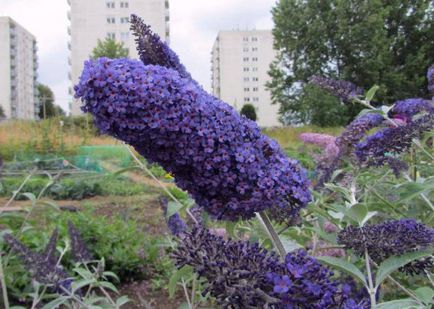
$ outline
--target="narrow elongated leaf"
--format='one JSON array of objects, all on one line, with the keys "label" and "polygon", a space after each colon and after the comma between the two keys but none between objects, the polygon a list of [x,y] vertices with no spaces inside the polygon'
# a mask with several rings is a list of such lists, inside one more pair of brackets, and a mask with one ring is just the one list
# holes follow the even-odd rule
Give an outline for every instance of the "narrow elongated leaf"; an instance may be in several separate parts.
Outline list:
[{"label": "narrow elongated leaf", "polygon": [[173,215],[179,212],[184,206],[179,203],[173,201],[169,201],[171,202],[168,202],[167,209],[166,217],[167,219],[171,217]]},{"label": "narrow elongated leaf", "polygon": [[400,256],[394,256],[387,259],[383,261],[380,265],[376,275],[375,282],[377,288],[380,285],[386,277],[396,270],[405,265],[415,260],[432,255],[434,251],[431,250],[427,251],[421,251],[408,253]]},{"label": "narrow elongated leaf", "polygon": [[378,304],[375,308],[376,309],[409,309],[409,308],[413,309],[418,308],[422,308],[415,300],[411,299],[404,299],[400,300],[396,300]]},{"label": "narrow elongated leaf", "polygon": [[366,94],[366,101],[370,102],[374,97],[376,93],[379,89],[380,87],[378,85],[374,85],[374,86],[370,88]]},{"label": "narrow elongated leaf", "polygon": [[297,249],[302,248],[302,246],[296,242],[296,241],[285,235],[280,235],[279,237],[286,252],[291,252]]},{"label": "narrow elongated leaf", "polygon": [[31,201],[34,206],[36,203],[36,197],[33,193],[27,192],[26,193],[22,193],[23,197],[24,196]]},{"label": "narrow elongated leaf", "polygon": [[187,266],[187,265],[180,269],[176,270],[174,274],[171,277],[169,281],[168,288],[170,298],[172,298],[174,296],[176,289],[177,284],[180,280],[182,278],[191,275],[193,269],[191,266]]},{"label": "narrow elongated leaf", "polygon": [[354,276],[358,279],[366,286],[366,284],[365,275],[353,264],[343,259],[325,256],[320,256],[322,257],[316,257],[318,260],[324,262],[324,263],[334,267],[350,274]]},{"label": "narrow elongated leaf", "polygon": [[60,296],[60,297],[53,300],[42,307],[42,309],[52,309],[59,308],[59,306],[63,304],[70,299],[69,298],[69,297],[64,296]]},{"label": "narrow elongated leaf", "polygon": [[425,286],[427,287],[421,287],[414,291],[414,292],[418,297],[421,301],[428,305],[429,304],[434,304],[434,290],[429,287]]},{"label": "narrow elongated leaf", "polygon": [[123,305],[131,301],[129,299],[127,296],[123,296],[119,297],[116,301],[116,306],[120,308]]}]

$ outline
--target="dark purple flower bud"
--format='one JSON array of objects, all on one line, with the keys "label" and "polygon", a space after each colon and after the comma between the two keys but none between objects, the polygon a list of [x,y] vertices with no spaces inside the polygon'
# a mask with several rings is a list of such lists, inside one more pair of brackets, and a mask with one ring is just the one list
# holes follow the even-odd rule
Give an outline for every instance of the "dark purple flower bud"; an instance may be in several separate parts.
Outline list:
[{"label": "dark purple flower bud", "polygon": [[428,91],[432,94],[434,95],[434,64],[430,66],[427,72],[428,86]]},{"label": "dark purple flower bud", "polygon": [[168,201],[166,198],[162,198],[161,200],[160,198],[160,204],[163,210],[164,215],[166,219],[167,225],[170,231],[173,235],[178,236],[187,230],[187,226],[186,224],[180,216],[179,213],[176,213],[167,218],[168,205]]},{"label": "dark purple flower bud", "polygon": [[68,223],[68,231],[71,243],[71,253],[73,261],[77,262],[78,263],[84,263],[89,262],[93,260],[93,258],[81,236],[80,233],[70,220]]},{"label": "dark purple flower bud", "polygon": [[[395,220],[373,225],[366,225],[363,227],[348,226],[339,233],[337,238],[338,244],[344,245],[346,249],[351,249],[360,256],[364,255],[366,249],[374,262],[380,263],[389,257],[402,255],[406,253],[422,250],[434,244],[434,229],[426,226],[413,219],[402,219],[400,220]],[[425,267],[423,263],[418,264],[412,264],[408,266],[414,270],[408,272],[418,273],[421,269],[415,271],[414,267]]]},{"label": "dark purple flower bud", "polygon": [[337,232],[338,229],[336,225],[333,223],[329,221],[327,221],[325,222],[323,227],[325,232],[328,233],[333,233]]},{"label": "dark purple flower bud", "polygon": [[389,117],[394,118],[396,117],[401,118],[407,122],[411,121],[413,116],[423,112],[430,113],[434,113],[434,102],[419,98],[411,98],[395,102],[393,107],[389,113]]},{"label": "dark purple flower bud", "polygon": [[186,232],[172,256],[178,268],[188,265],[193,267],[195,273],[207,280],[206,287],[204,293],[210,293],[222,307],[247,308],[256,307],[261,308],[267,305],[280,303],[279,298],[271,296],[274,284],[269,280],[267,274],[285,268],[274,253],[269,253],[258,245],[242,241],[226,240],[221,237],[213,235],[207,230],[199,226],[194,226],[191,231]]},{"label": "dark purple flower bud", "polygon": [[130,19],[131,25],[131,29],[136,37],[137,50],[141,60],[146,65],[157,65],[176,70],[180,76],[191,78],[190,74],[186,71],[185,66],[181,64],[177,55],[170,49],[166,43],[161,40],[158,34],[152,32],[151,27],[143,22],[143,19],[133,14],[132,14]]},{"label": "dark purple flower bud", "polygon": [[55,230],[43,253],[34,252],[11,235],[7,233],[4,237],[6,244],[8,244],[12,251],[18,255],[24,264],[27,270],[31,273],[33,278],[38,282],[57,288],[62,287],[60,286],[67,287],[71,285],[68,276],[62,268],[57,265],[57,260],[55,250],[55,244],[57,240],[57,230]]},{"label": "dark purple flower bud", "polygon": [[[79,83],[75,88],[77,97],[84,101],[83,111],[92,113],[97,126],[102,132],[107,133],[130,144],[142,155],[151,162],[156,162],[173,175],[178,186],[189,192],[196,202],[215,218],[233,220],[253,218],[255,212],[271,208],[273,206],[287,209],[290,214],[294,215],[311,200],[305,172],[296,161],[287,158],[276,142],[262,134],[256,123],[240,116],[233,108],[207,93],[189,78],[182,77],[177,71],[163,67],[150,65],[144,66],[141,62],[127,59],[110,60],[105,57],[94,61],[87,61]],[[100,78],[105,79],[110,78],[114,81],[101,87],[96,81]]]},{"label": "dark purple flower bud", "polygon": [[345,102],[349,102],[358,96],[363,94],[363,88],[358,87],[352,83],[347,81],[340,80],[336,80],[328,78],[321,76],[313,76],[309,79],[309,83],[315,84],[317,86],[329,92],[333,95],[339,98]]}]

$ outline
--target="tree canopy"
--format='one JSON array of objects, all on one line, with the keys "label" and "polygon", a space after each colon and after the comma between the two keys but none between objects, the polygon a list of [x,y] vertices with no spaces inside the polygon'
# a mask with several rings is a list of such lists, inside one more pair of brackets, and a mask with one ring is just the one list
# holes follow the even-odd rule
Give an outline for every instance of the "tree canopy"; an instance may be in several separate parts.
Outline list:
[{"label": "tree canopy", "polygon": [[96,59],[102,57],[106,57],[114,59],[117,58],[121,58],[128,57],[129,52],[122,42],[118,42],[115,40],[110,38],[106,38],[104,41],[98,40],[97,45],[93,50],[91,56],[91,58]]},{"label": "tree canopy", "polygon": [[247,118],[251,120],[256,121],[257,120],[257,116],[255,108],[252,104],[245,104],[241,109],[240,114],[245,116]]},{"label": "tree canopy", "polygon": [[[367,89],[376,84],[380,86],[377,99],[387,104],[403,98],[428,96],[425,73],[429,65],[434,62],[434,16],[433,1],[422,0],[279,0],[273,10],[275,47],[278,53],[269,73],[272,78],[268,85],[272,93],[273,103],[280,104],[280,111],[284,119],[298,118],[299,121],[316,122],[311,116],[315,113],[315,109],[322,108],[322,99],[318,99],[306,107],[306,97],[322,98],[326,95],[314,87],[304,87],[307,80],[313,75],[318,75],[347,80]],[[334,110],[346,113],[346,121],[355,116],[360,110],[358,106],[343,107],[339,101],[329,99],[327,105]]]},{"label": "tree canopy", "polygon": [[38,84],[37,87],[39,96],[39,100],[40,106],[38,115],[40,119],[44,119],[59,116],[65,115],[65,113],[62,108],[54,103],[55,99],[53,91],[47,86],[42,84]]}]

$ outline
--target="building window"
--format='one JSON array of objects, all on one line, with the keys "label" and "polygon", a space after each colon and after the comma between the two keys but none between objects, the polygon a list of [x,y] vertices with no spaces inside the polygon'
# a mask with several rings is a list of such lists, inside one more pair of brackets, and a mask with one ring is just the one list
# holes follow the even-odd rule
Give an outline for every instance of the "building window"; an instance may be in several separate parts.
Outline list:
[{"label": "building window", "polygon": [[249,41],[248,37],[244,37],[243,40],[244,42],[248,42]]},{"label": "building window", "polygon": [[257,57],[253,57],[252,60],[252,61],[257,62],[258,60],[258,58]]},{"label": "building window", "polygon": [[121,40],[123,41],[127,41],[129,38],[129,33],[127,32],[121,32]]},{"label": "building window", "polygon": [[256,47],[252,47],[252,51],[254,52],[258,51],[258,48]]},{"label": "building window", "polygon": [[249,57],[244,57],[243,60],[244,62],[248,62],[249,61]]},{"label": "building window", "polygon": [[107,33],[107,38],[114,40],[116,39],[116,34],[113,32],[109,32],[111,33]]},{"label": "building window", "polygon": [[257,42],[258,41],[257,37],[252,37],[251,41],[252,39],[252,42]]},{"label": "building window", "polygon": [[258,91],[258,87],[253,87],[253,91],[256,92]]},{"label": "building window", "polygon": [[115,18],[113,17],[107,17],[107,23],[110,24],[115,24]]},{"label": "building window", "polygon": [[258,97],[254,97],[253,100],[253,102],[259,102],[259,98]]},{"label": "building window", "polygon": [[253,77],[252,80],[256,82],[260,80],[259,79],[258,77]]},{"label": "building window", "polygon": [[109,8],[115,8],[115,2],[111,1],[107,2],[106,3],[106,7]]},{"label": "building window", "polygon": [[249,77],[244,77],[244,82],[249,82]]},{"label": "building window", "polygon": [[245,97],[244,100],[244,102],[250,102],[250,98],[249,97]]},{"label": "building window", "polygon": [[129,23],[129,18],[127,17],[121,17],[120,20],[121,24]]},{"label": "building window", "polygon": [[259,71],[258,70],[258,68],[257,67],[253,67],[252,71],[255,72]]},{"label": "building window", "polygon": [[248,67],[244,67],[243,70],[245,72],[249,72],[249,68]]},{"label": "building window", "polygon": [[249,92],[250,90],[250,88],[246,87],[244,88],[244,92]]},{"label": "building window", "polygon": [[120,7],[123,8],[129,8],[129,4],[130,3],[121,1],[120,3]]},{"label": "building window", "polygon": [[244,52],[248,52],[249,50],[249,48],[248,47],[244,47],[243,50]]}]

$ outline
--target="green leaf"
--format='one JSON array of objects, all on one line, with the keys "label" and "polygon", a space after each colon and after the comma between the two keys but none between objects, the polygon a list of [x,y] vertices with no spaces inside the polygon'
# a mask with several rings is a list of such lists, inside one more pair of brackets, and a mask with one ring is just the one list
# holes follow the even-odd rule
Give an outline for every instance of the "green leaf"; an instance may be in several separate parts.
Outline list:
[{"label": "green leaf", "polygon": [[414,291],[414,292],[421,301],[426,304],[433,304],[434,298],[434,290],[429,287],[421,287]]},{"label": "green leaf", "polygon": [[366,101],[370,102],[374,97],[376,93],[379,89],[380,87],[377,85],[375,85],[371,88],[370,88],[366,94]]},{"label": "green leaf", "polygon": [[229,222],[226,222],[225,228],[228,234],[231,238],[235,238],[236,235],[235,234],[236,222],[232,222],[228,221]]},{"label": "green leaf", "polygon": [[399,201],[397,202],[402,202],[413,198],[421,194],[422,193],[428,192],[434,189],[434,181],[431,181],[424,183],[408,182],[398,186]]},{"label": "green leaf", "polygon": [[365,275],[353,264],[343,259],[325,256],[319,256],[321,257],[316,257],[318,260],[323,262],[331,266],[335,267],[352,275],[356,278],[359,279],[366,287],[366,284]]},{"label": "green leaf", "polygon": [[345,211],[345,215],[351,219],[355,222],[362,226],[362,223],[365,219],[368,214],[368,210],[365,204],[360,203],[355,205]]},{"label": "green leaf", "polygon": [[186,302],[184,302],[180,305],[179,305],[178,309],[190,309],[190,307],[188,303]]},{"label": "green leaf", "polygon": [[131,301],[130,300],[127,296],[122,296],[120,297],[116,300],[116,306],[119,307],[120,307],[125,304]]},{"label": "green leaf", "polygon": [[68,298],[70,297],[63,296],[59,296],[61,297],[57,298],[43,306],[42,309],[54,309],[59,308],[59,306],[63,304],[70,299]]},{"label": "green leaf", "polygon": [[36,205],[36,197],[33,193],[27,192],[26,193],[22,193],[23,197],[24,196],[32,202],[32,205]]},{"label": "green leaf", "polygon": [[194,269],[190,266],[186,265],[180,269],[176,270],[169,280],[168,288],[170,299],[174,296],[176,289],[177,284],[181,279],[182,278],[186,277],[192,274],[193,270]]},{"label": "green leaf", "polygon": [[137,170],[141,170],[142,169],[138,166],[132,166],[134,167],[130,167],[119,170],[113,173],[113,176],[118,176],[124,173],[131,171]]},{"label": "green leaf", "polygon": [[408,253],[400,256],[393,256],[383,261],[378,268],[375,280],[376,288],[380,285],[386,277],[396,270],[405,265],[415,260],[432,255],[434,251],[431,250],[427,251],[421,251]]},{"label": "green leaf", "polygon": [[404,309],[417,308],[421,308],[420,306],[415,300],[408,298],[409,299],[404,299],[391,301],[383,303],[378,304],[375,308],[376,309]]},{"label": "green leaf", "polygon": [[285,250],[286,253],[291,252],[297,249],[302,248],[302,246],[296,242],[296,241],[285,235],[279,235],[279,237],[283,246]]},{"label": "green leaf", "polygon": [[185,206],[181,204],[173,201],[168,202],[167,211],[166,217],[167,219],[171,217],[173,215],[179,212],[179,211]]},{"label": "green leaf", "polygon": [[86,286],[92,285],[92,284],[96,283],[96,281],[93,277],[92,279],[85,279],[77,281],[72,283],[72,291],[73,293],[78,290]]},{"label": "green leaf", "polygon": [[39,201],[38,200],[37,205],[47,206],[52,208],[57,211],[61,211],[60,210],[59,206],[55,203],[48,201]]},{"label": "green leaf", "polygon": [[116,293],[118,293],[118,289],[110,282],[104,281],[102,282],[98,282],[98,285],[110,290]]}]

